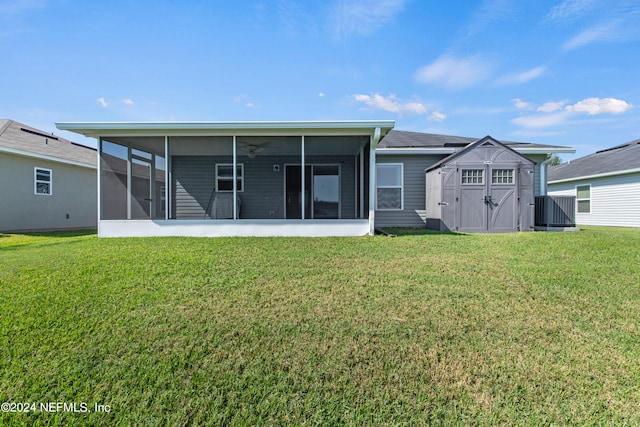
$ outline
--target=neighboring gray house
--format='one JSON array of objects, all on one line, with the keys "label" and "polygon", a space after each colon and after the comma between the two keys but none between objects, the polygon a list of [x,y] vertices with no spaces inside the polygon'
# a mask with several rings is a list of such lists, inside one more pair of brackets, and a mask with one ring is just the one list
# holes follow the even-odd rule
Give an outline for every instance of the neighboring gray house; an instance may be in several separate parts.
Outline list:
[{"label": "neighboring gray house", "polygon": [[550,195],[559,196],[576,196],[576,224],[590,225],[640,227],[640,139],[633,141],[600,151],[590,155],[555,166],[549,169],[549,180],[548,187]]},{"label": "neighboring gray house", "polygon": [[[105,237],[178,235],[185,236],[339,236],[373,234],[375,227],[425,227],[427,222],[425,170],[447,157],[474,143],[477,139],[409,132],[393,131],[394,121],[285,121],[281,122],[224,122],[56,123],[58,128],[98,139],[99,168],[98,173],[98,234]],[[544,194],[546,163],[553,153],[574,153],[572,148],[509,142],[499,142],[491,139],[496,146],[503,148],[521,163],[533,167],[532,188],[536,195]],[[517,224],[508,231],[520,230],[521,220],[512,218]],[[506,231],[494,229],[481,231]]]},{"label": "neighboring gray house", "polygon": [[14,121],[0,119],[0,232],[93,228],[97,226],[96,211],[97,188],[96,183],[97,155],[95,150]]}]

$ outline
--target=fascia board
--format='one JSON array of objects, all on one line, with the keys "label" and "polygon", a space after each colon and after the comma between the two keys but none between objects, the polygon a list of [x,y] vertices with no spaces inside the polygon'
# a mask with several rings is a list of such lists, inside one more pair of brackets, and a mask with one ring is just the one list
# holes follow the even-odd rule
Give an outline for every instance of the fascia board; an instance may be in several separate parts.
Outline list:
[{"label": "fascia board", "polygon": [[303,132],[317,133],[322,135],[333,134],[373,134],[376,128],[380,128],[383,135],[387,133],[395,126],[395,121],[389,120],[383,121],[361,120],[359,121],[263,121],[241,122],[60,122],[56,123],[56,128],[94,137],[105,136],[143,135],[153,136],[192,135],[275,134],[292,133],[299,134]]},{"label": "fascia board", "polygon": [[575,148],[569,147],[547,148],[542,149],[540,148],[511,148],[515,151],[524,154],[572,154],[576,152]]},{"label": "fascia board", "polygon": [[6,147],[0,146],[0,152],[3,152],[20,156],[25,157],[50,161],[65,164],[88,168],[91,169],[97,169],[96,165],[89,164],[72,160],[70,160],[52,156],[24,151]]},{"label": "fascia board", "polygon": [[610,172],[598,174],[589,175],[563,179],[551,181],[549,181],[549,184],[565,183],[566,182],[579,181],[599,178],[603,178],[613,176],[623,175],[635,173],[640,173],[640,168],[634,168],[636,169],[631,169],[619,171]]},{"label": "fascia board", "polygon": [[382,148],[378,148],[376,151],[376,155],[445,155],[452,154],[458,150],[451,148],[418,149],[410,149],[412,148],[404,149],[400,148],[396,149]]}]

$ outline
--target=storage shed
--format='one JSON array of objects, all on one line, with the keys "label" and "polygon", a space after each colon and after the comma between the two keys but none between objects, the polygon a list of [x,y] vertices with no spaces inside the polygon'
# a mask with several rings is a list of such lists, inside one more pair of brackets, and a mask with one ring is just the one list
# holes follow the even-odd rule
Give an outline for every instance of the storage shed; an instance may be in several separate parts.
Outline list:
[{"label": "storage shed", "polygon": [[425,170],[426,178],[426,222],[427,228],[443,231],[454,231],[486,233],[528,231],[534,230],[534,162],[489,136],[486,136],[438,162]]}]

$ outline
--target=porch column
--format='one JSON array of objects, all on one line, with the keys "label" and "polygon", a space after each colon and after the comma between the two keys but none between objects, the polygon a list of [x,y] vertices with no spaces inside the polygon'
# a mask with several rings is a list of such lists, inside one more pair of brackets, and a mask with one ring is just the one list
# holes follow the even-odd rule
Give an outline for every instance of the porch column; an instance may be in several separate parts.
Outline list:
[{"label": "porch column", "polygon": [[132,219],[132,205],[131,201],[132,193],[132,158],[131,147],[127,145],[127,219],[130,220]]},{"label": "porch column", "polygon": [[376,187],[376,157],[375,150],[380,139],[381,135],[381,129],[377,127],[371,139],[370,148],[369,184],[369,234],[374,236],[375,230],[375,209]]},{"label": "porch column", "polygon": [[169,161],[169,137],[165,135],[165,148],[164,152],[165,154],[165,220],[168,220],[170,218],[170,214],[169,210],[171,193],[170,188],[171,177]]},{"label": "porch column", "polygon": [[237,145],[236,136],[234,133],[233,138],[233,219],[237,221],[237,162]]},{"label": "porch column", "polygon": [[359,204],[360,202],[359,217],[360,219],[364,218],[364,145],[360,147],[359,156]]},{"label": "porch column", "polygon": [[302,189],[301,194],[301,219],[304,220],[305,218],[305,206],[306,202],[305,179],[306,179],[305,172],[305,139],[303,134],[301,137],[301,179],[302,183],[301,185]]},{"label": "porch column", "polygon": [[97,148],[98,152],[97,159],[97,211],[96,215],[98,230],[99,228],[99,223],[101,219],[101,194],[102,190],[101,185],[102,165],[102,138],[98,136],[98,143]]}]

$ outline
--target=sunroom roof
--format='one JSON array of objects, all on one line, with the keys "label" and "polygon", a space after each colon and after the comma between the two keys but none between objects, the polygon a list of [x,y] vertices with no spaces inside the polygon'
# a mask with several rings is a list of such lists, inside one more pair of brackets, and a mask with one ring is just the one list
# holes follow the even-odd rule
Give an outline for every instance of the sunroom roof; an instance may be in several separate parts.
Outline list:
[{"label": "sunroom roof", "polygon": [[298,135],[307,133],[314,134],[373,134],[376,128],[380,128],[381,137],[385,135],[396,125],[394,120],[340,120],[338,121],[226,121],[160,122],[57,122],[56,127],[61,130],[65,130],[91,137],[137,135],[153,136],[190,135],[231,135],[235,134],[254,135],[272,135],[279,134]]}]

